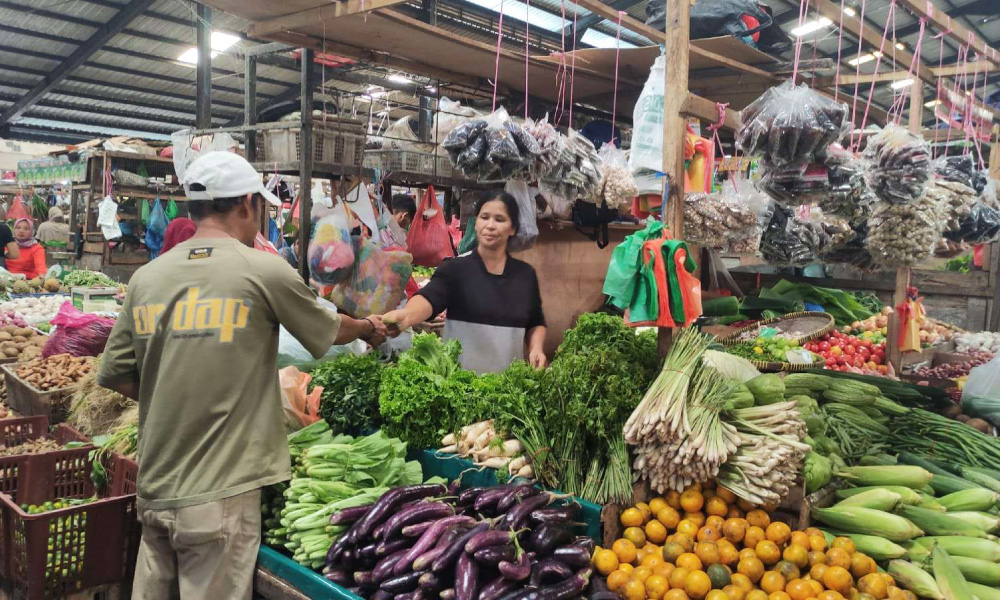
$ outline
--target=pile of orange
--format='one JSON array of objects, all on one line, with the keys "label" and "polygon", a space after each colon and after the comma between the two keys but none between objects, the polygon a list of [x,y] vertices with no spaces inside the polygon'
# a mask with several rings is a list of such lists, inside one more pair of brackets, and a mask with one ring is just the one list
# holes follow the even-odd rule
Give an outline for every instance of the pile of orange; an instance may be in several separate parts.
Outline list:
[{"label": "pile of orange", "polygon": [[627,600],[918,600],[914,594],[897,587],[892,577],[878,571],[874,560],[856,550],[849,538],[836,538],[830,545],[820,530],[813,528],[795,532],[785,523],[771,520],[767,511],[740,500],[730,491],[712,484],[696,484],[680,493],[672,492],[624,510],[619,517],[624,533],[609,549],[598,547],[593,556],[594,569],[607,578],[607,587]]}]

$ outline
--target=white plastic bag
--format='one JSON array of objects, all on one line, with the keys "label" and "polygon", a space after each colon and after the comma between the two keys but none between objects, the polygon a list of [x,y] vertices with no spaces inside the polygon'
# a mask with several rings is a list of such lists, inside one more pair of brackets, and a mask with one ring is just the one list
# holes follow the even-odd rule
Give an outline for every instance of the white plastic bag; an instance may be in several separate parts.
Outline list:
[{"label": "white plastic bag", "polygon": [[97,223],[101,228],[104,237],[108,240],[116,239],[122,237],[122,232],[119,226],[117,216],[118,205],[109,195],[104,198],[99,205],[99,209]]},{"label": "white plastic bag", "polygon": [[662,54],[657,57],[635,106],[633,116],[633,133],[629,165],[634,173],[642,169],[660,172],[663,167],[663,99],[665,71],[665,58]]},{"label": "white plastic bag", "polygon": [[1000,427],[1000,354],[986,364],[971,369],[965,385],[962,391],[961,402],[964,412],[984,419]]},{"label": "white plastic bag", "polygon": [[517,233],[510,241],[510,249],[514,251],[526,250],[533,246],[539,232],[537,224],[535,196],[538,192],[537,188],[530,186],[524,181],[512,180],[505,185],[505,191],[510,194],[516,199],[519,210],[519,225]]},{"label": "white plastic bag", "polygon": [[[294,366],[304,370],[310,370],[320,363],[330,360],[341,354],[350,353],[358,355],[364,353],[367,348],[366,343],[360,340],[356,340],[348,344],[331,346],[325,355],[319,359],[314,359],[311,353],[302,346],[282,325],[279,331],[279,344],[277,365],[279,369],[289,366]],[[316,299],[324,308],[333,313],[337,313],[337,307],[331,302],[322,298]]]},{"label": "white plastic bag", "polygon": [[230,151],[238,146],[236,140],[228,133],[221,133],[208,136],[193,136],[188,128],[173,133],[170,138],[173,145],[173,164],[178,180],[182,180],[187,167],[202,154],[213,151]]}]

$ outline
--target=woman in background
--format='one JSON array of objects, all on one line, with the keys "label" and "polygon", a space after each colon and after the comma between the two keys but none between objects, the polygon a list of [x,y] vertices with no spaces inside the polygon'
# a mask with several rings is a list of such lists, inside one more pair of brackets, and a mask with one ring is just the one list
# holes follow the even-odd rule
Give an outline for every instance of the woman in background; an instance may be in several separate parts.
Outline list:
[{"label": "woman in background", "polygon": [[35,238],[44,246],[50,242],[57,242],[68,243],[69,239],[69,225],[64,222],[64,215],[61,209],[56,206],[49,208],[48,216],[48,220],[39,225]]},{"label": "woman in background", "polygon": [[165,253],[177,245],[191,238],[196,233],[196,225],[192,219],[181,217],[170,221],[164,233],[164,239],[160,254]]},{"label": "woman in background", "polygon": [[44,247],[38,243],[34,236],[34,227],[32,221],[27,218],[21,218],[15,222],[13,232],[14,240],[19,248],[19,254],[18,258],[11,258],[8,254],[7,263],[7,270],[14,274],[23,274],[28,280],[43,276],[47,271]]}]

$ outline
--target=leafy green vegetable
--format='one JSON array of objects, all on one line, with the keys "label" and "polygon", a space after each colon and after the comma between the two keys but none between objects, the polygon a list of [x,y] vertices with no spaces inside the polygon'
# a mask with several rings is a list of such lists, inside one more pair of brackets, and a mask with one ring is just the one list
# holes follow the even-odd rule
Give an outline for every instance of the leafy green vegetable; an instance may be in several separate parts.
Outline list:
[{"label": "leafy green vegetable", "polygon": [[383,367],[375,353],[356,355],[348,353],[317,366],[312,373],[312,386],[323,386],[323,391],[321,397],[320,414],[327,422],[334,433],[345,433],[356,435],[373,431],[381,425],[378,402],[381,374]]},{"label": "leafy green vegetable", "polygon": [[761,298],[781,298],[787,300],[808,302],[822,306],[826,312],[833,316],[838,326],[848,325],[855,321],[862,321],[875,314],[857,301],[854,296],[847,292],[837,289],[820,287],[805,283],[793,283],[783,279],[771,288],[766,288],[761,291]]},{"label": "leafy green vegetable", "polygon": [[440,338],[431,333],[419,333],[413,336],[411,349],[403,354],[400,358],[400,362],[415,361],[428,368],[445,380],[459,369],[458,360],[462,350],[460,342],[453,340],[442,343]]},{"label": "leafy green vegetable", "polygon": [[77,269],[66,273],[62,280],[65,285],[71,287],[114,287],[120,284],[102,273],[83,269]]},{"label": "leafy green vegetable", "polygon": [[806,456],[803,469],[803,472],[806,485],[806,492],[811,494],[829,483],[832,477],[832,464],[831,460],[816,452],[810,451]]},{"label": "leafy green vegetable", "polygon": [[586,313],[580,316],[575,327],[566,332],[564,339],[556,351],[555,358],[571,353],[577,353],[596,348],[602,348],[621,353],[624,359],[643,366],[649,385],[659,372],[661,361],[657,351],[657,335],[654,328],[639,333],[633,328],[628,327],[620,317],[604,313]]}]

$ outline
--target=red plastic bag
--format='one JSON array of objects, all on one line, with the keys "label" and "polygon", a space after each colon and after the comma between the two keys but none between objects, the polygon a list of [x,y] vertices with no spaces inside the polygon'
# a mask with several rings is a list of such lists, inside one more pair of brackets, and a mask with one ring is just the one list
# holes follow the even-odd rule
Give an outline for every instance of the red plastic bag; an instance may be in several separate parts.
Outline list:
[{"label": "red plastic bag", "polygon": [[294,366],[289,366],[279,370],[279,384],[287,429],[291,431],[296,431],[319,420],[319,407],[323,386],[316,386],[311,393],[307,391],[312,378],[310,374],[301,372]]},{"label": "red plastic bag", "polygon": [[445,259],[455,255],[448,227],[444,218],[443,210],[437,203],[433,186],[428,186],[419,206],[413,222],[407,236],[407,244],[408,250],[413,257],[413,264],[426,267],[437,267]]},{"label": "red plastic bag", "polygon": [[23,203],[20,194],[13,199],[10,207],[7,211],[6,220],[15,221],[24,218],[29,219],[31,218]]},{"label": "red plastic bag", "polygon": [[463,237],[463,233],[459,218],[453,216],[448,226],[449,231],[453,248],[457,248],[459,245]]},{"label": "red plastic bag", "polygon": [[56,327],[43,349],[42,356],[46,357],[65,353],[69,353],[74,356],[96,356],[102,353],[115,323],[114,319],[84,312],[75,308],[69,300],[62,304],[57,315],[50,322]]}]

